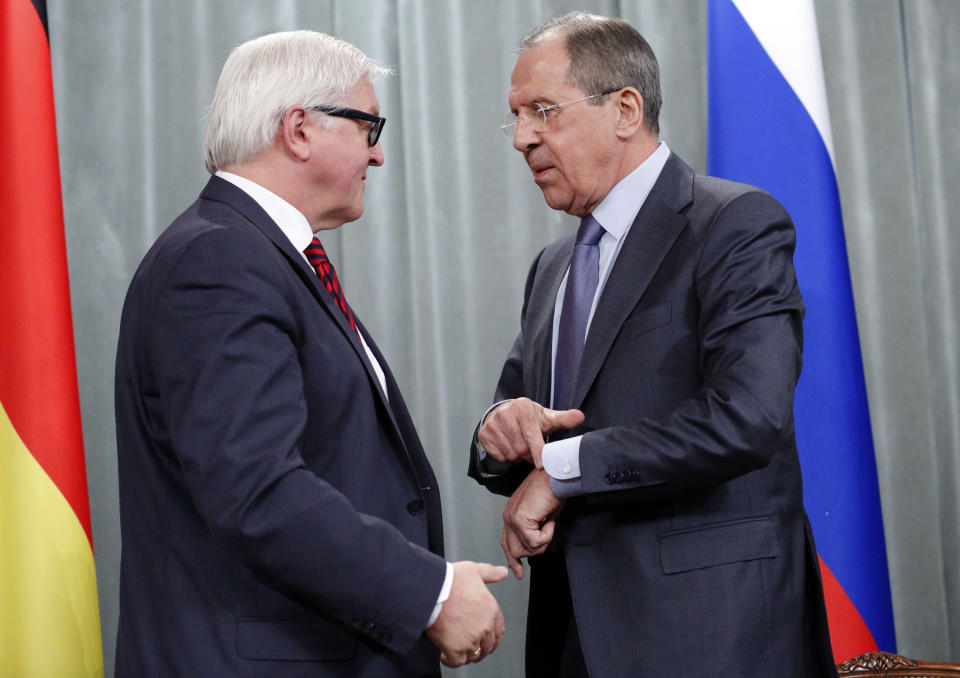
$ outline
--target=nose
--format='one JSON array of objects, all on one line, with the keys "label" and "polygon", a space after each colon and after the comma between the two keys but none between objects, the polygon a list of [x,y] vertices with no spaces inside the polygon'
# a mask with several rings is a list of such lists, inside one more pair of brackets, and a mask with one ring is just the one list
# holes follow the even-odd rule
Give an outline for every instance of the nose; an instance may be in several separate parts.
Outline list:
[{"label": "nose", "polygon": [[523,111],[517,118],[513,139],[513,147],[520,152],[534,147],[539,144],[539,133],[532,121],[528,120],[528,117]]},{"label": "nose", "polygon": [[372,166],[382,166],[384,163],[384,156],[382,148],[378,139],[376,144],[370,148],[370,154],[368,164]]}]

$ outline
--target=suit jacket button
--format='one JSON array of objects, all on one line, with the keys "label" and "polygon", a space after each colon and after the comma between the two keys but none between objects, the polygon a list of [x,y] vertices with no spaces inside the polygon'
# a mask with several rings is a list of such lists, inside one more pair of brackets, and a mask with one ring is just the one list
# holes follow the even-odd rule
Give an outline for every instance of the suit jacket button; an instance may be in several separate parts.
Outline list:
[{"label": "suit jacket button", "polygon": [[417,499],[408,503],[406,507],[407,511],[412,515],[418,515],[423,512],[425,506],[423,500]]}]

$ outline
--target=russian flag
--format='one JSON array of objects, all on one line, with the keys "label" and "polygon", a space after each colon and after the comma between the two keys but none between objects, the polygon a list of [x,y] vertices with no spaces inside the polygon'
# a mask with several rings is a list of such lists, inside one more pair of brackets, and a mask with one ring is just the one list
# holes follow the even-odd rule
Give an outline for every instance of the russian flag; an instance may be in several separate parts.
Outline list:
[{"label": "russian flag", "polygon": [[795,400],[797,439],[804,480],[804,500],[817,540],[835,661],[839,662],[867,651],[895,651],[895,638],[881,510],[867,400],[843,229],[819,44],[812,0],[710,0],[708,19],[709,114],[708,173],[761,187],[780,201],[792,216],[797,230],[796,270],[808,311],[804,323],[804,364]]}]

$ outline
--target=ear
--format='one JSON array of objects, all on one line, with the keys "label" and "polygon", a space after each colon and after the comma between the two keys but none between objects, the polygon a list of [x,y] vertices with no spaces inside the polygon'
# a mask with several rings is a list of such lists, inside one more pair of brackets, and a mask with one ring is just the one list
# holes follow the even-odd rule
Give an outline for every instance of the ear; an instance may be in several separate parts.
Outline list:
[{"label": "ear", "polygon": [[308,160],[310,156],[310,136],[316,132],[316,128],[308,123],[306,110],[300,106],[294,106],[285,111],[281,120],[278,138],[278,142],[286,152],[294,156],[297,160],[304,161]]},{"label": "ear", "polygon": [[630,85],[612,96],[620,97],[617,103],[619,115],[616,128],[617,136],[624,139],[632,138],[643,125],[643,100],[638,90]]}]

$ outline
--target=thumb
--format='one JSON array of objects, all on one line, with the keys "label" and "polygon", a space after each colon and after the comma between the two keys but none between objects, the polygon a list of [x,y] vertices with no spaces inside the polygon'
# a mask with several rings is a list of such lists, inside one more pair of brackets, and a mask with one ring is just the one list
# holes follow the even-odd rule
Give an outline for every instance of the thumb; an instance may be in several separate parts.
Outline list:
[{"label": "thumb", "polygon": [[541,413],[540,420],[542,434],[548,434],[560,429],[569,429],[580,425],[584,421],[585,417],[584,413],[578,409],[561,410],[561,411],[544,408]]},{"label": "thumb", "polygon": [[556,523],[554,520],[549,520],[542,526],[541,531],[541,535],[547,544],[552,540],[555,531]]},{"label": "thumb", "polygon": [[477,572],[485,583],[495,583],[504,580],[508,575],[508,569],[503,566],[497,566],[487,563],[477,563]]}]

